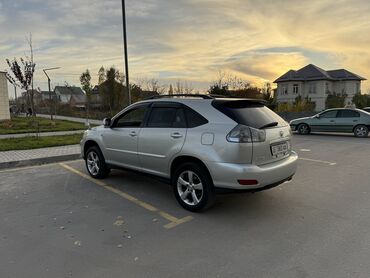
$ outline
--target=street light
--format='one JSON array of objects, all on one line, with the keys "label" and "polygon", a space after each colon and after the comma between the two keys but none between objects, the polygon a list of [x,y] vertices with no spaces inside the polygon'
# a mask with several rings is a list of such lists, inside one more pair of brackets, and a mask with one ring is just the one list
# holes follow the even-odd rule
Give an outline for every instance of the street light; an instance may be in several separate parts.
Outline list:
[{"label": "street light", "polygon": [[52,97],[51,93],[50,78],[46,71],[54,70],[59,69],[61,68],[59,67],[53,67],[55,68],[51,68],[43,69],[43,71],[47,77],[48,79],[48,88],[49,92],[50,112],[50,116],[51,120],[53,120],[52,109]]},{"label": "street light", "polygon": [[124,57],[125,69],[126,85],[128,92],[129,106],[131,103],[131,92],[129,84],[129,80],[128,61],[127,41],[126,22],[125,1],[125,0],[122,0],[122,10],[123,28],[123,34],[124,52]]}]

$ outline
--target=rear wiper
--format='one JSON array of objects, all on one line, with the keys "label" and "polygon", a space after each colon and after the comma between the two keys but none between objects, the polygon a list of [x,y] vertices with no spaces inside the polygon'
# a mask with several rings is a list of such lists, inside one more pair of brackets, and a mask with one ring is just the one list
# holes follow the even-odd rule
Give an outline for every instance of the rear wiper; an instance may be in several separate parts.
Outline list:
[{"label": "rear wiper", "polygon": [[266,124],[259,128],[260,129],[264,129],[270,127],[274,127],[278,125],[278,122],[272,122],[267,124]]}]

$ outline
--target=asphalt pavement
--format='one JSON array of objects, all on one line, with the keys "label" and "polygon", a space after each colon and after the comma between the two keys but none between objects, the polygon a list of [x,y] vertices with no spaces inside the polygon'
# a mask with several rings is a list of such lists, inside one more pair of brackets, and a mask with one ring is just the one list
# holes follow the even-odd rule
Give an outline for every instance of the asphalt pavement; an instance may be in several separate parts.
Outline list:
[{"label": "asphalt pavement", "polygon": [[293,147],[300,155],[298,171],[292,181],[265,192],[219,195],[214,206],[205,212],[196,214],[185,211],[176,203],[169,185],[154,179],[129,172],[114,170],[108,179],[96,181],[88,178],[82,160],[0,171],[0,277],[211,277],[370,277],[370,176],[369,172],[370,140],[338,135],[318,135],[302,136],[294,135]]}]

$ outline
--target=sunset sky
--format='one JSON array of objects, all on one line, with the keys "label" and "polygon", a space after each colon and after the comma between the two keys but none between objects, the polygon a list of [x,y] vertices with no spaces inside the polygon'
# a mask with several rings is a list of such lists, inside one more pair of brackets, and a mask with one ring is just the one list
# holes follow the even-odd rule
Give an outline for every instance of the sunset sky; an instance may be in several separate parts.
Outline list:
[{"label": "sunset sky", "polygon": [[[182,80],[191,83],[194,88],[204,90],[216,79],[218,71],[223,70],[239,76],[257,85],[267,81],[272,81],[290,69],[298,69],[307,64],[312,63],[325,69],[345,68],[370,80],[370,0],[312,0],[308,1],[272,0],[255,1],[241,0],[126,0],[130,72],[133,81],[144,78],[154,78],[165,84]],[[98,69],[102,66],[108,67],[114,65],[122,71],[123,65],[121,0],[67,0],[61,1],[21,0],[0,0],[0,70],[8,69],[4,58],[22,57],[28,50],[25,36],[32,32],[34,41],[36,69],[35,84],[44,90],[48,89],[46,79],[42,72],[42,68],[60,66],[60,70],[51,73],[53,85],[62,84],[66,81],[71,85],[79,85],[79,75],[88,67],[92,73],[95,81]],[[362,86],[362,92],[370,91],[370,81],[365,81]]]}]

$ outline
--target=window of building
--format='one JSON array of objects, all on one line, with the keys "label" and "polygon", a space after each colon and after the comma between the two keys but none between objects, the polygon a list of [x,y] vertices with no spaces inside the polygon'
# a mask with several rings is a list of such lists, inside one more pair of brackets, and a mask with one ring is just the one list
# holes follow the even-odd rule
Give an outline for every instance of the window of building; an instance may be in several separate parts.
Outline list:
[{"label": "window of building", "polygon": [[288,93],[288,86],[286,85],[282,85],[280,92],[281,95],[287,95]]},{"label": "window of building", "polygon": [[356,83],[356,93],[355,91],[356,94],[360,93],[360,84],[358,83]]},{"label": "window of building", "polygon": [[299,92],[299,85],[298,84],[294,84],[293,87],[293,94],[298,94]]},{"label": "window of building", "polygon": [[325,84],[325,90],[326,94],[329,94],[329,84],[327,81]]},{"label": "window of building", "polygon": [[309,94],[316,94],[316,83],[310,83],[309,86]]}]

